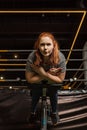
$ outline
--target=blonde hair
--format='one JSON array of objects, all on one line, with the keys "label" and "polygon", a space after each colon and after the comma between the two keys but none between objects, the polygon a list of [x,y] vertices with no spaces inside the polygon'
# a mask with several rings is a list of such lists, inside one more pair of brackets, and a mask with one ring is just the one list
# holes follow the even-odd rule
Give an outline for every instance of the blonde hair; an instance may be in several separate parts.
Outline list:
[{"label": "blonde hair", "polygon": [[48,38],[52,39],[52,41],[54,46],[53,51],[49,59],[49,63],[51,64],[55,64],[53,65],[58,64],[59,60],[59,47],[58,43],[52,34],[48,32],[44,32],[40,34],[36,42],[35,43],[34,48],[36,51],[36,55],[35,53],[36,57],[36,58],[34,62],[35,65],[40,65],[42,62],[42,56],[39,50],[39,44],[42,37],[50,37]]}]

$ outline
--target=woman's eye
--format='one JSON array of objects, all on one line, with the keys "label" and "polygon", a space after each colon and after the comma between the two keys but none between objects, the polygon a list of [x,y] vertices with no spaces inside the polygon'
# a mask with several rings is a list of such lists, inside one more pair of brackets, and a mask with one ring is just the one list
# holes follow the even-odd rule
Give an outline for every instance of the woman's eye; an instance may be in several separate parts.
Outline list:
[{"label": "woman's eye", "polygon": [[40,46],[44,46],[44,43],[43,43],[41,44],[40,45]]},{"label": "woman's eye", "polygon": [[49,43],[46,45],[50,46],[52,44]]},{"label": "woman's eye", "polygon": [[52,44],[50,43],[41,43],[40,46],[46,46],[44,45],[49,46]]}]

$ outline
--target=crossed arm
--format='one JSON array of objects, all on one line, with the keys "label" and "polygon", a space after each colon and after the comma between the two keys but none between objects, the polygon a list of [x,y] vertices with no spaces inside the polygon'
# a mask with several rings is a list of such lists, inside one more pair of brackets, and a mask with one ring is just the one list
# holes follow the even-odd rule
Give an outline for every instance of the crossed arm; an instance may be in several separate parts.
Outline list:
[{"label": "crossed arm", "polygon": [[33,64],[31,64],[31,66],[34,71],[35,72],[30,72],[26,71],[25,74],[26,80],[30,83],[37,83],[45,79],[52,82],[59,83],[60,83],[64,80],[65,76],[65,72],[62,73],[61,70],[61,68],[52,68],[48,71],[46,72],[43,67],[37,66]]}]

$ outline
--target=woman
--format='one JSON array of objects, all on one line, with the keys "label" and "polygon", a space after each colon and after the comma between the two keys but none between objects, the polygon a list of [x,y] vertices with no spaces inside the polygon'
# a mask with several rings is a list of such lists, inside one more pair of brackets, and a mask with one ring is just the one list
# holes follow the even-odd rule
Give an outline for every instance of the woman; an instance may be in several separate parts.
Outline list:
[{"label": "woman", "polygon": [[[66,71],[66,66],[65,59],[64,55],[60,52],[58,44],[54,37],[51,33],[47,32],[44,32],[40,34],[36,42],[35,41],[34,51],[30,53],[28,59],[27,58],[26,70],[25,74],[26,78],[27,81],[32,84],[35,83],[40,83],[44,81],[46,81],[50,84],[55,83],[59,83],[63,82],[65,77]],[[59,120],[57,104],[57,94],[58,94],[56,89],[52,87],[49,87],[48,90],[48,95],[49,95],[52,108],[52,112],[51,116],[53,125],[55,126],[57,125]],[[35,121],[36,111],[37,104],[41,95],[41,91],[42,92],[40,88],[36,88],[38,89],[32,89],[32,103],[31,120],[32,120],[31,122]]]}]

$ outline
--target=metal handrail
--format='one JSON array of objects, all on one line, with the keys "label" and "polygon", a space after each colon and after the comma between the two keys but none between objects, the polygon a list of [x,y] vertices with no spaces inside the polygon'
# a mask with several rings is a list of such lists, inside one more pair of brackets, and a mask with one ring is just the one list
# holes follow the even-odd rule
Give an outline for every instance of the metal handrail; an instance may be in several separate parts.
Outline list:
[{"label": "metal handrail", "polygon": [[[0,53],[4,53],[13,52],[30,52],[35,50],[33,49],[29,50],[31,49],[27,50],[0,50]],[[73,52],[77,51],[75,52],[83,51],[83,49],[73,49],[72,52],[75,51]],[[60,51],[65,51],[63,52],[67,51],[70,51],[70,49],[60,49]],[[87,49],[84,49],[84,51],[87,51]]]},{"label": "metal handrail", "polygon": [[[16,69],[12,68],[14,69],[7,69],[3,68],[1,69],[0,70],[1,71],[25,71],[27,69],[18,69],[20,68]],[[87,71],[87,69],[80,69],[77,68],[73,69],[66,69],[66,71]]]},{"label": "metal handrail", "polygon": [[[0,79],[0,82],[19,82],[19,80],[15,79]],[[87,82],[87,79],[77,79],[75,82],[77,81],[78,82],[82,82],[80,81],[84,82]],[[26,82],[26,79],[21,79],[21,82]],[[66,81],[70,82],[70,79],[65,79],[64,82]],[[73,81],[71,81],[73,82],[75,81]]]},{"label": "metal handrail", "polygon": [[[4,62],[11,61],[16,61],[14,62],[19,61],[25,61],[26,63],[27,59],[0,59],[0,62]],[[83,61],[87,61],[87,59],[69,59],[69,61],[76,61],[74,62]]]}]

